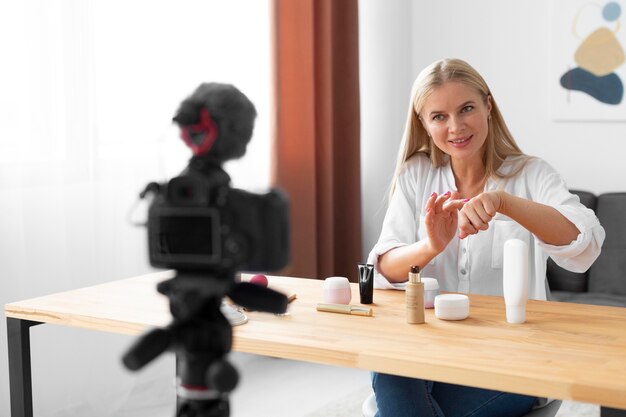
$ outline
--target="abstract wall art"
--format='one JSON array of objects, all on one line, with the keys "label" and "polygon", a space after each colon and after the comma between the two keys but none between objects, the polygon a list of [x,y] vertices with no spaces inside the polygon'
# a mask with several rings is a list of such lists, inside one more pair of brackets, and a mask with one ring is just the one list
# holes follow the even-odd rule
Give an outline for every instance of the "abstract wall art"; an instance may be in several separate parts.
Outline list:
[{"label": "abstract wall art", "polygon": [[626,27],[622,27],[625,22],[626,0],[591,1],[587,0],[552,0],[553,30],[552,34],[550,87],[551,91],[553,117],[558,120],[626,120],[626,98],[625,94],[626,74]]}]

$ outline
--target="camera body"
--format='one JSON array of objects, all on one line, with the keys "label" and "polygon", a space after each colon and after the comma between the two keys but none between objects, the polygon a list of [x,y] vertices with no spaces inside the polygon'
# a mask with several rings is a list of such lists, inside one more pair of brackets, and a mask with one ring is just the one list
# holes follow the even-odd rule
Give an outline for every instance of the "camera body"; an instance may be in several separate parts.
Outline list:
[{"label": "camera body", "polygon": [[287,265],[289,256],[288,204],[286,197],[280,190],[272,189],[264,194],[256,194],[228,186],[228,175],[217,166],[211,175],[191,169],[159,186],[148,212],[148,240],[150,263],[154,266],[189,271],[221,273],[239,271],[270,271],[280,269]]}]

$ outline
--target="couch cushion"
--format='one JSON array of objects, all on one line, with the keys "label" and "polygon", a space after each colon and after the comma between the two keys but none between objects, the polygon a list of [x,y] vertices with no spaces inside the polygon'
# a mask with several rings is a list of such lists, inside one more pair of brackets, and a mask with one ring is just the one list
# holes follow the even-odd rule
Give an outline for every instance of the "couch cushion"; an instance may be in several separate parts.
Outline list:
[{"label": "couch cushion", "polygon": [[596,195],[590,192],[578,190],[570,190],[571,193],[577,195],[579,198],[581,203],[587,207],[590,208],[595,211],[597,204],[597,199]]},{"label": "couch cushion", "polygon": [[582,292],[587,291],[587,273],[576,273],[568,271],[560,267],[550,258],[547,260],[547,269],[546,273],[550,289],[557,291]]},{"label": "couch cushion", "polygon": [[[587,291],[587,273],[576,273],[568,271],[560,267],[549,257],[547,264],[547,277],[550,289],[556,291],[560,291],[583,292]],[[581,202],[587,207],[595,211],[597,197],[592,193],[585,191],[575,190],[571,190],[572,193],[578,196]]]},{"label": "couch cushion", "polygon": [[626,296],[622,295],[599,293],[575,293],[563,291],[554,291],[552,294],[552,300],[557,301],[570,302],[582,304],[589,304],[611,306],[622,307],[626,307]]},{"label": "couch cushion", "polygon": [[609,193],[598,196],[596,214],[606,233],[606,237],[600,255],[588,271],[588,292],[593,293],[599,293],[616,294],[626,296],[626,193]]}]

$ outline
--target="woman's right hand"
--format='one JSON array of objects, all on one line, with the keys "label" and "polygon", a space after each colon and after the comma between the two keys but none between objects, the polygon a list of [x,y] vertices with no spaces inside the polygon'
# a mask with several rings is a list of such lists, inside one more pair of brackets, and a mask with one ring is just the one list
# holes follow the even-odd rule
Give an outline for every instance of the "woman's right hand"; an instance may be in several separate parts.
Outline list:
[{"label": "woman's right hand", "polygon": [[452,239],[457,233],[458,225],[458,211],[462,208],[466,201],[457,199],[459,198],[457,191],[452,192],[448,192],[439,196],[433,192],[427,201],[425,207],[425,225],[431,250],[437,253],[441,253]]}]

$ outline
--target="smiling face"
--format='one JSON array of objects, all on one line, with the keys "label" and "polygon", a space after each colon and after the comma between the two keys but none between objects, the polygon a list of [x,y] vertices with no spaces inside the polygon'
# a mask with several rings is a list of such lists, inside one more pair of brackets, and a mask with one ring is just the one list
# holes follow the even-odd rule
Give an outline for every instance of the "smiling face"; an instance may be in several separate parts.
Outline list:
[{"label": "smiling face", "polygon": [[487,137],[488,129],[488,119],[491,108],[491,97],[484,98],[476,89],[458,81],[449,81],[434,89],[426,99],[419,116],[426,131],[432,139],[435,146],[451,157],[452,161],[481,162],[484,150],[483,146]]}]

